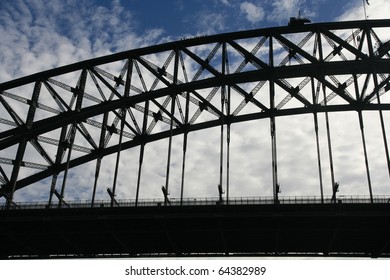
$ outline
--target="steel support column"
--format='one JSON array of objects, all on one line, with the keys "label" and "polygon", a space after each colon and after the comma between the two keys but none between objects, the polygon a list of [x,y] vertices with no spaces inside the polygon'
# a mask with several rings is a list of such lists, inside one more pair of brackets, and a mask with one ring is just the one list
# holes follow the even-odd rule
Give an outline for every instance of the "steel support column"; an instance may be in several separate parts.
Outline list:
[{"label": "steel support column", "polygon": [[[59,201],[59,208],[61,208],[64,196],[66,186],[68,171],[69,173],[69,166],[75,138],[76,135],[77,123],[78,122],[74,121],[71,127],[69,137],[67,140],[68,148],[68,154],[66,164],[60,195],[62,199],[60,200]],[[76,98],[75,111],[78,112],[80,111],[82,107],[82,103],[84,98],[84,94],[87,77],[87,73],[88,73],[86,69],[83,69],[80,76],[77,86],[74,91],[74,95]]]},{"label": "steel support column", "polygon": [[[326,125],[327,139],[328,146],[329,160],[331,177],[331,181],[332,199],[334,199],[335,204],[336,202],[336,191],[337,193],[335,178],[334,174],[333,155],[331,138],[331,134],[329,120],[329,115],[327,105],[328,107],[327,100],[326,87],[324,83],[326,80],[325,74],[321,72],[321,78],[325,81],[321,83],[324,101],[324,108]],[[319,57],[320,63],[324,61],[323,53],[322,44],[321,34],[317,34],[319,48],[318,49],[319,53]]]},{"label": "steel support column", "polygon": [[[183,144],[182,165],[181,181],[180,202],[181,207],[183,203],[184,194],[185,178],[186,156],[187,154],[188,136],[188,131],[184,131],[183,136]],[[188,125],[189,119],[189,114],[190,96],[189,92],[187,92],[186,97],[185,110],[184,121],[184,125]],[[188,81],[188,77],[184,62],[183,57],[181,52],[178,53],[184,77],[186,84]]]},{"label": "steel support column", "polygon": [[185,175],[186,158],[187,146],[188,138],[188,134],[189,133],[185,132],[183,138],[183,145],[182,162],[181,179],[181,183],[180,200],[180,204],[182,207],[184,195]]},{"label": "steel support column", "polygon": [[[388,169],[389,179],[390,177],[390,159],[389,150],[386,133],[386,128],[385,126],[383,113],[382,109],[379,109],[380,122],[381,124],[383,141],[384,143],[385,153]],[[378,87],[379,83],[378,84],[377,70],[374,63],[371,64],[371,65],[374,84],[377,99],[379,106],[381,103],[381,101]],[[371,30],[367,25],[365,29],[366,33],[369,52],[371,58],[375,57],[372,42],[371,34]],[[370,60],[373,62],[373,59]]]},{"label": "steel support column", "polygon": [[[110,206],[113,207],[115,202],[116,202],[115,198],[116,194],[117,178],[119,170],[120,160],[120,156],[122,148],[121,149],[122,144],[124,128],[126,119],[127,109],[128,108],[122,107],[121,110],[121,125],[119,139],[118,149],[116,162],[114,176],[112,192]],[[128,59],[126,64],[127,66],[126,77],[124,93],[124,98],[128,98],[130,94],[131,81],[132,75],[132,59]],[[122,79],[122,72],[119,78]]]},{"label": "steel support column", "polygon": [[[138,169],[137,184],[136,191],[135,206],[138,206],[139,195],[141,182],[142,171],[144,156],[146,142],[145,144],[144,139],[141,139],[142,142],[140,146],[139,160]],[[143,118],[142,133],[142,137],[146,136],[148,118],[149,102],[150,101],[146,101],[145,104],[145,109]]]},{"label": "steel support column", "polygon": [[[331,179],[332,189],[331,187],[332,193],[332,201],[333,199],[335,204],[336,202],[336,194],[338,190],[336,189],[336,185],[334,173],[333,154],[331,137],[331,133],[329,119],[329,114],[327,109],[325,109],[325,119],[326,123],[327,141],[328,145],[329,161],[330,167]],[[325,104],[324,103],[325,108],[327,108],[327,104],[326,97],[327,99],[326,92],[326,88],[322,82],[322,87]]]},{"label": "steel support column", "polygon": [[[321,203],[324,203],[323,181],[322,174],[322,170],[321,155],[320,148],[319,131],[318,118],[318,114],[319,113],[315,112],[313,113],[314,119],[314,128],[316,139],[316,145],[317,157],[318,167],[319,183],[320,187]],[[314,82],[314,80],[312,77],[311,82],[312,88],[313,104],[317,104],[318,103],[318,99],[316,94]]]},{"label": "steel support column", "polygon": [[[227,122],[226,140],[227,144],[226,159],[226,204],[229,204],[229,199],[230,179],[230,142],[231,130],[231,126],[230,122]],[[227,84],[227,95],[225,95],[226,116],[229,117],[231,112],[231,103],[230,105],[231,99],[231,86]],[[223,57],[225,68],[223,73],[229,75],[230,73],[229,62],[226,48],[226,44],[224,44],[224,49],[223,54],[224,52],[224,59]]]},{"label": "steel support column", "polygon": [[[221,191],[223,188],[223,176],[224,156],[223,158],[224,152],[224,134],[225,112],[226,90],[226,89],[224,85],[222,85],[220,91],[221,89],[221,100],[220,98],[221,106],[221,114],[222,112],[220,119],[221,123],[220,128],[220,153],[219,184]],[[222,74],[225,75],[226,69],[225,61],[226,57],[226,43],[222,43]]]},{"label": "steel support column", "polygon": [[364,124],[363,115],[361,110],[359,110],[358,113],[360,130],[361,132],[362,142],[364,154],[366,171],[368,185],[370,198],[371,203],[373,203],[373,194],[371,180],[369,164],[367,150],[365,137]]},{"label": "steel support column", "polygon": [[[99,178],[100,170],[103,157],[99,157],[96,162],[95,175],[93,190],[92,195],[91,207],[95,206],[94,205],[95,198],[98,180]],[[99,149],[103,149],[105,145],[105,140],[107,128],[108,116],[108,112],[107,112],[103,114],[103,122],[100,135],[99,145]]]},{"label": "steel support column", "polygon": [[[172,94],[171,95],[171,108],[170,115],[171,113],[170,122],[170,130],[168,148],[167,163],[166,176],[165,189],[167,194],[169,194],[169,183],[170,175],[171,155],[172,149],[173,127],[175,111],[176,91],[177,90],[173,90]],[[177,84],[178,76],[179,53],[179,52],[180,51],[176,50],[175,51],[174,71],[173,80],[173,87],[175,88]],[[167,205],[167,199],[164,199],[164,205]]]},{"label": "steel support column", "polygon": [[[62,126],[59,140],[59,144],[57,150],[55,162],[55,166],[59,166],[62,162],[62,159],[66,150],[65,143],[67,128],[69,126]],[[52,176],[52,180],[51,185],[49,196],[48,206],[50,209],[52,202],[53,196],[56,190],[56,186],[59,173],[59,171],[55,171],[57,172]]]},{"label": "steel support column", "polygon": [[111,199],[110,206],[113,207],[114,205],[116,193],[117,178],[119,169],[120,161],[120,156],[122,148],[121,149],[122,144],[123,136],[124,125],[126,116],[126,110],[127,109],[123,108],[121,110],[121,125],[119,139],[117,155],[116,160],[114,175],[113,181],[112,194],[110,197]]},{"label": "steel support column", "polygon": [[[272,167],[273,189],[274,203],[277,204],[279,203],[278,194],[279,196],[278,168],[277,167],[277,148],[276,133],[275,110],[276,110],[275,105],[275,82],[273,76],[269,81],[270,106],[270,128],[271,140],[272,162]],[[271,68],[275,67],[274,66],[273,59],[274,59],[273,54],[273,39],[271,36],[269,39],[269,63]]]},{"label": "steel support column", "polygon": [[98,158],[96,162],[95,173],[94,183],[93,187],[91,203],[91,207],[94,207],[95,198],[96,194],[97,185],[99,177],[100,171],[101,166],[102,158]]},{"label": "steel support column", "polygon": [[[364,125],[363,114],[361,109],[357,110],[358,115],[359,123],[361,134],[363,149],[365,161],[366,173],[369,192],[371,203],[373,203],[373,197],[370,172],[368,157],[366,145],[365,134]],[[359,87],[356,75],[353,75],[355,88],[356,100],[362,100],[359,92]]]},{"label": "steel support column", "polygon": [[[230,150],[231,130],[231,125],[229,122],[227,125],[227,146],[226,173],[226,203],[229,204],[229,196],[230,178]],[[228,102],[227,116],[231,115],[230,114],[230,86],[228,89],[228,97],[227,104]]]}]

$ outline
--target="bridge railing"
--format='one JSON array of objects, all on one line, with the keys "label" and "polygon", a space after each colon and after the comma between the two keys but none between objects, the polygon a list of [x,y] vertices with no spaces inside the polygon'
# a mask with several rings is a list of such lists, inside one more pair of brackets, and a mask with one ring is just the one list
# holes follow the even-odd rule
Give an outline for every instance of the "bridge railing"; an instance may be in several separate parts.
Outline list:
[{"label": "bridge railing", "polygon": [[[270,196],[266,196],[264,197],[239,197],[229,198],[229,201],[224,200],[220,200],[216,197],[200,198],[188,198],[181,200],[178,198],[173,198],[166,202],[162,199],[151,199],[139,200],[136,205],[136,200],[118,200],[113,205],[113,207],[152,207],[175,206],[196,206],[219,205],[268,205],[275,204],[274,198]],[[322,198],[314,196],[280,196],[277,204],[325,204],[338,203],[361,204],[371,203],[380,204],[390,203],[390,196],[382,196],[374,196],[372,202],[370,196],[341,196],[337,197],[336,201],[329,197]],[[91,201],[73,201],[65,203],[60,206],[59,203],[52,203],[50,207],[48,206],[47,202],[25,202],[15,203],[9,208],[5,203],[0,205],[0,210],[13,209],[40,209],[71,208],[88,208],[111,207],[112,203],[108,200],[95,201],[93,205],[92,205]]]}]

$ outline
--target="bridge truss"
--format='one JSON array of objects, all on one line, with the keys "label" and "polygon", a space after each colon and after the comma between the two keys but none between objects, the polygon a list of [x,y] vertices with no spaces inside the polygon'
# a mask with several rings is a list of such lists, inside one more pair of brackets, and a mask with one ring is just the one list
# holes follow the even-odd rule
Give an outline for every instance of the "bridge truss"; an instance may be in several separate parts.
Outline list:
[{"label": "bridge truss", "polygon": [[167,153],[163,187],[166,204],[169,200],[170,180],[172,169],[173,138],[182,135],[181,148],[182,158],[181,171],[180,201],[184,200],[188,133],[219,126],[221,135],[218,145],[220,161],[218,187],[221,200],[229,201],[230,147],[230,129],[234,123],[268,118],[271,155],[272,191],[274,202],[278,204],[280,188],[278,172],[277,118],[304,114],[313,116],[313,127],[317,148],[319,183],[319,195],[324,203],[323,162],[321,158],[318,115],[324,116],[332,199],[335,203],[338,184],[334,174],[332,142],[329,114],[335,112],[356,111],[359,121],[367,181],[367,191],[370,201],[374,201],[365,136],[364,111],[378,111],[383,146],[386,168],[390,175],[390,162],[384,112],[390,109],[390,36],[390,20],[365,21],[326,23],[262,29],[194,38],[137,49],[76,63],[0,84],[0,197],[6,200],[8,207],[16,207],[15,192],[45,181],[48,205],[67,206],[67,191],[72,169],[82,172],[83,164],[94,162],[95,166],[89,197],[94,207],[99,189],[105,157],[115,156],[114,164],[110,167],[112,179],[106,194],[111,200],[111,206],[115,205],[118,192],[118,172],[129,166],[120,160],[127,151],[138,149],[136,186],[131,197],[137,206],[142,188],[145,148],[147,144],[166,139]]}]

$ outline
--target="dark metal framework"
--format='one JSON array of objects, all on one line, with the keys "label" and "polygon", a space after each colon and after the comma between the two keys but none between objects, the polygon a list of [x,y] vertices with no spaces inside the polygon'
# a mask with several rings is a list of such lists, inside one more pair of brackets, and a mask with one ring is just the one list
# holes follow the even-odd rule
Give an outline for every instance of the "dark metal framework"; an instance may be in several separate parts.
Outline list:
[{"label": "dark metal framework", "polygon": [[[387,167],[390,175],[389,153],[383,111],[390,109],[390,103],[382,102],[383,95],[390,93],[390,20],[365,21],[327,23],[262,29],[188,39],[114,54],[69,65],[0,84],[0,197],[5,197],[10,206],[14,204],[13,199],[16,191],[51,176],[49,207],[57,197],[59,205],[66,205],[65,190],[69,170],[91,161],[96,161],[95,179],[91,194],[93,207],[102,161],[106,155],[116,154],[112,187],[107,190],[113,207],[116,203],[115,197],[121,152],[137,146],[140,150],[135,205],[139,199],[145,144],[167,138],[168,148],[164,192],[165,202],[168,203],[173,136],[183,134],[182,160],[181,201],[185,184],[187,138],[189,133],[198,130],[221,126],[219,191],[229,200],[229,176],[230,126],[234,123],[258,119],[270,119],[274,202],[278,202],[279,189],[276,133],[277,117],[304,114],[313,114],[317,145],[318,163],[321,198],[324,198],[318,130],[318,113],[325,114],[333,197],[335,203],[338,186],[334,176],[332,146],[328,114],[337,111],[356,111],[359,119],[370,196],[373,200],[362,110],[373,110],[379,112]],[[55,156],[50,155],[44,147],[49,144],[57,147]],[[27,176],[20,176],[21,166],[35,171]],[[38,152],[33,156],[26,153],[26,147],[31,147]],[[61,186],[56,182],[61,173],[63,178]],[[249,113],[243,109],[250,105],[252,109]],[[157,124],[166,124],[157,131]]]}]

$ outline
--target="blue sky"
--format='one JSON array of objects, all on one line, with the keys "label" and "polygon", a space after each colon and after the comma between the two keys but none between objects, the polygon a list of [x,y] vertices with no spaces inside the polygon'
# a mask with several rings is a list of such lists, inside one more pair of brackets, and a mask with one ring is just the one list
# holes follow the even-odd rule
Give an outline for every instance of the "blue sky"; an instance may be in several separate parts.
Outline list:
[{"label": "blue sky", "polygon": [[[2,0],[0,4],[0,62],[2,66],[0,70],[0,82],[74,62],[111,53],[197,35],[207,35],[249,29],[286,25],[290,17],[295,16],[301,11],[302,16],[308,17],[314,22],[324,22],[338,20],[363,19],[363,0],[348,1],[326,0],[251,0],[247,1],[231,0],[169,0],[165,1],[143,0],[115,0],[111,1],[93,0],[67,0],[63,1],[55,0],[50,1],[36,0]],[[371,5],[366,8],[369,18],[386,18],[389,2],[382,0],[370,0]]]},{"label": "blue sky", "polygon": [[[136,22],[141,23],[137,26],[140,31],[156,28],[162,28],[165,34],[171,36],[180,36],[184,34],[195,34],[207,32],[215,33],[228,32],[246,29],[259,28],[286,24],[290,16],[297,16],[299,11],[304,15],[316,22],[320,22],[331,21],[338,17],[344,12],[351,8],[355,1],[319,0],[275,0],[250,1],[232,0],[212,0],[208,1],[200,0],[170,0],[166,1],[140,0],[125,0],[121,2],[124,8],[131,12]],[[101,0],[100,4],[107,5],[107,2]]]},{"label": "blue sky", "polygon": [[[298,1],[294,4],[283,6],[284,1],[239,1],[235,0],[225,1],[163,1],[151,1],[130,0],[123,3],[130,8],[134,8],[135,12],[135,16],[140,18],[144,25],[150,27],[163,26],[168,34],[179,34],[204,32],[208,29],[219,32],[224,32],[235,31],[245,29],[284,24],[287,22],[289,16],[296,16],[300,8],[301,12],[321,21],[325,20],[329,20],[332,16],[336,16],[335,12],[338,11],[335,5],[336,1],[320,1],[303,1]],[[327,6],[327,13],[322,15],[317,12]],[[288,13],[279,14],[280,9],[285,9]],[[152,11],[146,7],[156,7]]]},{"label": "blue sky", "polygon": [[[302,16],[310,18],[314,22],[357,20],[364,19],[363,0],[267,0],[263,1],[257,0],[240,1],[236,0],[169,0],[165,1],[143,0],[115,0],[111,1],[85,0],[2,0],[0,4],[0,83],[20,77],[76,62],[117,52],[199,35],[208,35],[250,29],[286,25],[290,17],[297,16],[299,9]],[[252,127],[247,129],[252,133],[246,138],[242,137],[243,125],[232,132],[232,153],[235,159],[232,163],[238,171],[238,176],[232,178],[232,183],[249,188],[261,182],[265,186],[270,185],[270,163],[266,162],[261,166],[247,160],[259,146],[250,146],[259,139]],[[195,134],[191,138],[191,155],[195,160],[188,164],[189,173],[197,173],[218,172],[218,154],[210,143],[218,143],[219,139],[218,128],[213,133]],[[299,141],[305,147],[308,133],[312,139],[312,120],[292,134],[281,135],[279,149],[282,160],[280,166],[286,170],[284,182],[288,181],[296,166],[303,166],[300,175],[310,173],[316,182],[316,169],[305,163],[298,151],[294,155],[291,150],[291,141]],[[164,168],[165,156],[156,161],[155,154],[166,153],[166,141],[161,141],[160,146],[150,145],[150,151],[146,152],[145,159],[152,168],[145,170],[145,177],[154,178],[156,187],[163,185]],[[332,126],[335,137],[334,150],[358,149],[361,155],[360,134],[350,133],[340,124],[335,121]],[[347,163],[341,154],[335,161],[339,164],[338,169],[347,171],[347,175],[343,178],[345,184],[352,186],[344,192],[347,196],[357,183],[365,186],[365,174],[362,165],[357,169],[353,162]],[[366,9],[369,19],[389,18],[390,0],[371,0]],[[69,180],[78,185],[85,184],[85,191],[70,190],[67,196],[74,199],[90,199],[90,182],[84,173],[71,173]],[[29,189],[17,196],[18,200],[42,199],[41,190],[47,195],[49,179],[40,183],[36,189]],[[101,171],[106,178],[100,187],[101,198],[108,199],[105,187],[111,184],[112,173],[110,169],[115,161],[115,155],[105,161],[106,167]],[[388,184],[383,180],[387,176],[385,170],[373,176],[381,189],[375,193],[390,193],[384,186]],[[130,171],[122,170],[122,185],[127,184],[129,174],[136,176],[137,168],[136,163]],[[181,166],[181,139],[173,150],[176,165]],[[300,120],[291,118],[293,124],[280,120],[278,127],[287,128],[301,125]],[[210,188],[201,195],[215,194],[217,182],[200,184]],[[95,164],[92,163],[84,172],[89,172],[91,179],[94,175]],[[211,161],[213,167],[201,170],[200,164]],[[129,159],[138,158],[138,150],[128,152]],[[384,163],[382,156],[378,164],[372,155],[372,166],[379,166]],[[260,144],[269,148],[270,138],[265,137]],[[192,177],[195,187],[199,182],[197,176],[189,174],[189,182]],[[286,188],[284,194],[300,194],[296,190]],[[161,191],[158,187],[150,192],[160,197]],[[304,183],[306,178],[296,178],[296,185]],[[346,144],[343,137],[350,137],[355,146],[350,143]],[[356,116],[352,117],[351,126],[356,127]],[[181,173],[171,175],[179,182]],[[259,177],[259,171],[267,175],[265,179]],[[249,176],[240,176],[241,168]],[[8,157],[12,158],[14,150],[10,149]],[[268,187],[266,195],[270,195],[272,191]],[[382,153],[374,149],[371,154]],[[268,122],[264,127],[269,132]],[[235,195],[241,195],[237,188]],[[265,155],[255,154],[260,158]]]}]

